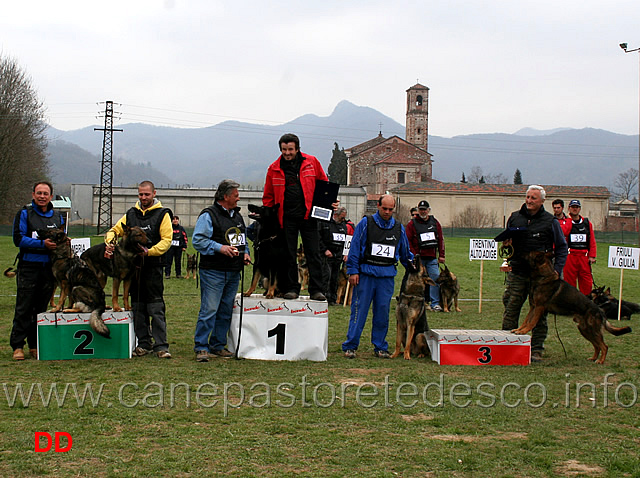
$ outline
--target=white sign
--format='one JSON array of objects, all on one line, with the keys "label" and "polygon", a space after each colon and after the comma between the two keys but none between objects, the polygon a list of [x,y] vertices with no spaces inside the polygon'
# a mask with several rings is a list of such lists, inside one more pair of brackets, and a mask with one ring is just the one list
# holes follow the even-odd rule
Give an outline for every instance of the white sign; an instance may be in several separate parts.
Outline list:
[{"label": "white sign", "polygon": [[71,240],[71,246],[72,250],[76,256],[80,257],[82,253],[91,247],[90,238],[76,238]]},{"label": "white sign", "polygon": [[497,245],[496,241],[492,239],[470,239],[470,245],[469,260],[497,260],[498,256]]},{"label": "white sign", "polygon": [[351,235],[346,235],[345,238],[345,240],[343,252],[343,256],[348,256],[353,236]]},{"label": "white sign", "polygon": [[[243,299],[243,312],[239,354],[241,358],[268,360],[301,360],[326,361],[328,348],[328,304],[324,301],[313,301],[303,296],[296,300],[267,299],[258,293]],[[229,351],[235,352],[238,338],[240,307],[240,297],[238,293],[235,300],[227,344]]]},{"label": "white sign", "polygon": [[628,269],[632,269],[639,270],[640,248],[636,248],[617,246],[609,246],[609,255],[608,266],[609,268]]}]

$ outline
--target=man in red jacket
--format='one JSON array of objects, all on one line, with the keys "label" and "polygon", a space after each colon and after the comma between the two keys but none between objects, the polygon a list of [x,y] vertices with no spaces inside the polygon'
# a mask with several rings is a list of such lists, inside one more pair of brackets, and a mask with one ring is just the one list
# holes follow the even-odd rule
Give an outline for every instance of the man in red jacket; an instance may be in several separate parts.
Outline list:
[{"label": "man in red jacket", "polygon": [[583,294],[587,295],[591,292],[593,284],[593,279],[591,265],[596,262],[597,250],[595,237],[592,223],[586,218],[580,216],[581,204],[579,200],[574,199],[569,202],[569,213],[571,220],[571,229],[565,233],[569,251],[563,273],[564,280],[571,285],[578,288]]},{"label": "man in red jacket", "polygon": [[299,138],[293,134],[284,134],[279,141],[281,156],[270,165],[267,172],[263,196],[263,205],[269,207],[278,206],[278,213],[280,224],[283,229],[288,253],[286,260],[286,276],[279,278],[279,289],[286,291],[284,299],[297,299],[300,292],[300,284],[298,280],[297,259],[298,235],[301,236],[309,270],[309,293],[312,300],[326,300],[323,292],[323,278],[319,248],[319,236],[317,220],[310,216],[316,180],[327,181],[327,177],[319,161],[315,157],[300,152]]}]

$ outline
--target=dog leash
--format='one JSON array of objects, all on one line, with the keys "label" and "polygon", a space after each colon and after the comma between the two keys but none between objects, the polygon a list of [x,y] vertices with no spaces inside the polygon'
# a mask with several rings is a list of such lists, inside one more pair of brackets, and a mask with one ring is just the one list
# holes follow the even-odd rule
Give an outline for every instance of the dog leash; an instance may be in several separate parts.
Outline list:
[{"label": "dog leash", "polygon": [[563,343],[560,337],[559,332],[557,326],[557,316],[558,315],[554,314],[554,325],[557,337],[562,347],[565,356],[565,360],[567,357],[567,353]]},{"label": "dog leash", "polygon": [[245,266],[243,261],[241,273],[241,278],[240,301],[240,312],[239,319],[238,336],[235,353],[235,360],[241,360],[241,357],[239,357],[239,352],[241,336],[242,329],[243,313],[243,308],[244,310],[243,304],[244,292],[243,294],[244,288],[244,272]]}]

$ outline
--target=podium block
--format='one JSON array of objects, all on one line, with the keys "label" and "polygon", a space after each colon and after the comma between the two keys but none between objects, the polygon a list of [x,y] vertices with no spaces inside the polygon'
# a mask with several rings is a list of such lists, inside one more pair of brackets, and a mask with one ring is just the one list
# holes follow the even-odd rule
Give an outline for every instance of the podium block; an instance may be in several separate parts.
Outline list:
[{"label": "podium block", "polygon": [[[261,295],[255,295],[243,298],[243,312],[240,345],[238,356],[244,358],[266,360],[302,360],[325,361],[327,357],[328,343],[328,302],[313,301],[303,295],[296,300],[266,299]],[[240,316],[240,295],[237,294],[235,301],[228,341],[228,349],[234,353],[237,345]]]},{"label": "podium block", "polygon": [[111,339],[105,338],[96,333],[89,325],[90,313],[44,313],[38,314],[37,322],[38,360],[61,360],[92,359],[96,358],[103,359],[131,358],[131,354],[135,344],[135,336],[133,328],[133,317],[131,312],[115,312],[109,311],[104,313],[102,317],[110,332]]},{"label": "podium block", "polygon": [[477,330],[433,329],[426,332],[432,360],[443,365],[528,365],[530,361],[530,353],[531,337],[527,335],[517,335],[501,330]]}]

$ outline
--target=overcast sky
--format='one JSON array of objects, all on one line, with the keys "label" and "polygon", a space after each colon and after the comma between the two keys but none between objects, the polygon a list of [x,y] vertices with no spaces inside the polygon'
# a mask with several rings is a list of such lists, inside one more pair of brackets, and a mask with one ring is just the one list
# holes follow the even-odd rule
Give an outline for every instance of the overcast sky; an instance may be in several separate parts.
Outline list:
[{"label": "overcast sky", "polygon": [[[29,75],[47,109],[49,122],[56,128],[67,130],[102,123],[95,117],[105,99],[120,103],[121,123],[138,122],[201,128],[229,119],[268,124],[284,123],[306,113],[328,116],[340,100],[374,108],[404,125],[407,89],[418,81],[430,89],[429,134],[448,137],[472,133],[515,132],[521,128],[592,127],[624,134],[638,134],[639,98],[639,52],[625,54],[617,44],[627,41],[630,49],[640,47],[640,1],[551,0],[461,1],[454,0],[316,1],[116,0],[108,1],[2,1],[0,12],[0,54],[14,58]],[[376,134],[378,125],[362,125]]]}]

